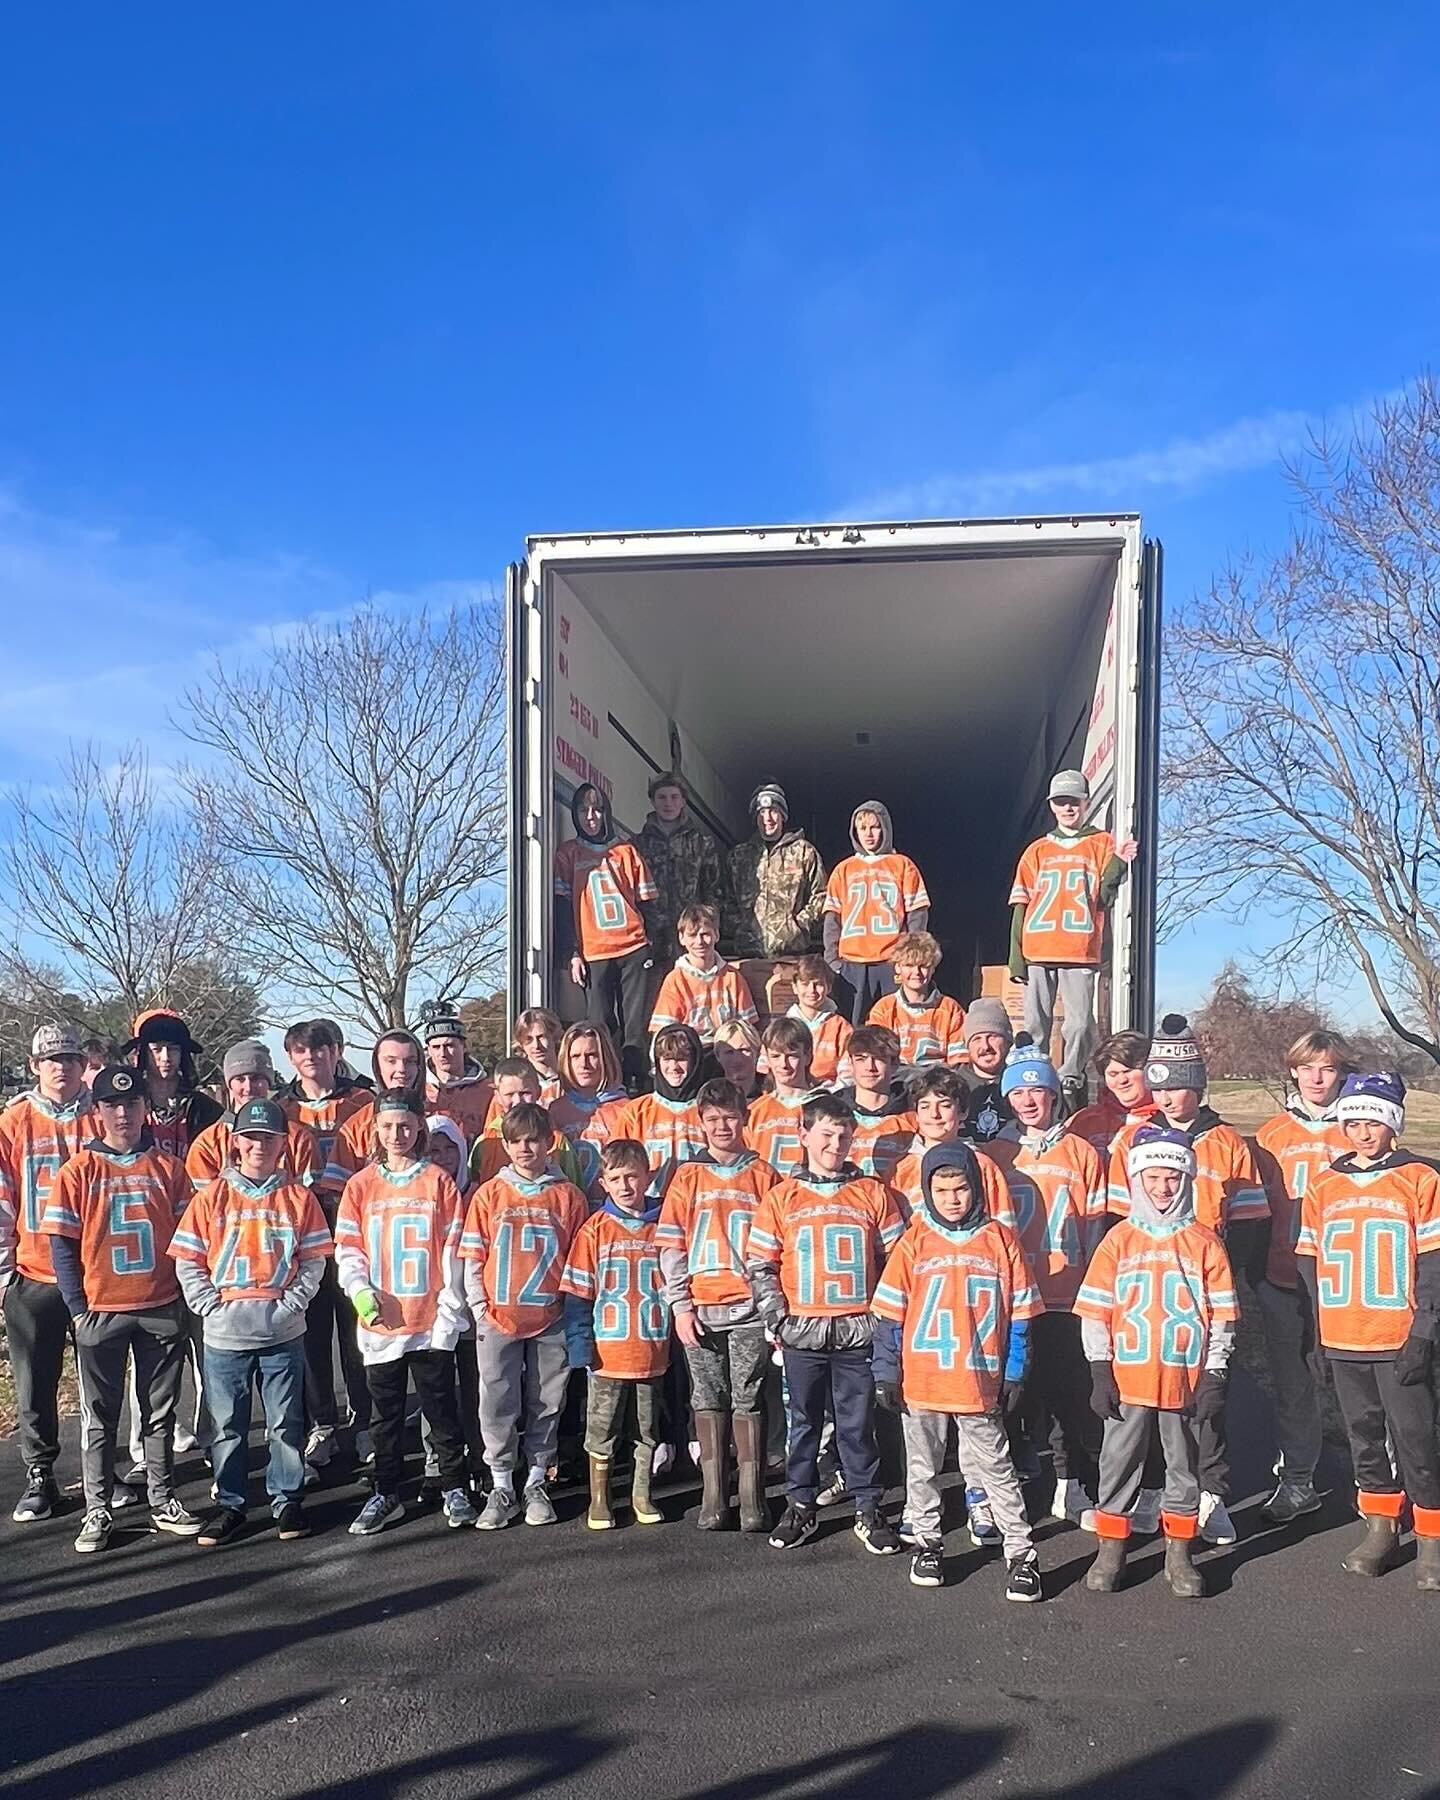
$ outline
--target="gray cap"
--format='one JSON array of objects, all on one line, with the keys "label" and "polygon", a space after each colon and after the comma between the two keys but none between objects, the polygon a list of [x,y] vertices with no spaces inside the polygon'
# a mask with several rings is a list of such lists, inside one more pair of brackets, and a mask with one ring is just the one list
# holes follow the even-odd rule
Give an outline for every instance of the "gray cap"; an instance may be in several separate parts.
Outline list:
[{"label": "gray cap", "polygon": [[992,998],[975,999],[966,1010],[962,1028],[962,1038],[967,1044],[973,1036],[984,1034],[995,1034],[1001,1036],[1008,1042],[1013,1041],[1013,1027],[1002,1001]]},{"label": "gray cap", "polygon": [[31,1055],[34,1060],[63,1057],[84,1058],[80,1033],[75,1028],[57,1023],[50,1023],[38,1027],[32,1038]]},{"label": "gray cap", "polygon": [[1051,780],[1048,793],[1050,799],[1071,799],[1083,802],[1089,800],[1089,790],[1088,783],[1083,773],[1077,770],[1063,770],[1056,773]]},{"label": "gray cap", "polygon": [[223,1075],[227,1083],[232,1077],[248,1074],[263,1074],[273,1079],[274,1071],[270,1052],[263,1043],[255,1040],[247,1040],[236,1044],[226,1052],[223,1062]]},{"label": "gray cap", "polygon": [[1150,1044],[1145,1072],[1146,1085],[1153,1091],[1189,1090],[1203,1093],[1207,1085],[1207,1073],[1202,1049],[1185,1015],[1169,1014],[1162,1019]]}]

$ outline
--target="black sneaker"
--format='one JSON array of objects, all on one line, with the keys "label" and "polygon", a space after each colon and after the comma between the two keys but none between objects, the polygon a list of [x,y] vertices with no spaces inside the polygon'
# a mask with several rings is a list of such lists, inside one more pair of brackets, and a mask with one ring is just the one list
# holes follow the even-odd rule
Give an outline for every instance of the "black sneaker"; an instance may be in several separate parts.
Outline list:
[{"label": "black sneaker", "polygon": [[1033,1550],[1010,1560],[1007,1566],[1006,1600],[1024,1603],[1036,1602],[1042,1599],[1041,1573],[1037,1555]]},{"label": "black sneaker", "polygon": [[942,1550],[938,1545],[921,1545],[912,1558],[909,1577],[912,1584],[924,1587],[941,1587],[944,1583]]},{"label": "black sneaker", "polygon": [[243,1531],[245,1524],[245,1514],[230,1508],[222,1508],[207,1518],[196,1539],[198,1546],[207,1548],[219,1547],[232,1543]]},{"label": "black sneaker", "polygon": [[877,1508],[872,1507],[857,1512],[854,1528],[855,1534],[867,1551],[879,1555],[897,1555],[904,1547],[901,1539],[886,1521]]},{"label": "black sneaker", "polygon": [[311,1535],[311,1527],[300,1502],[293,1500],[283,1504],[275,1514],[275,1523],[280,1541],[292,1541],[307,1538]]},{"label": "black sneaker", "polygon": [[784,1550],[799,1546],[813,1535],[817,1528],[815,1508],[790,1502],[780,1520],[771,1533],[768,1540],[771,1547]]},{"label": "black sneaker", "polygon": [[60,1492],[48,1468],[36,1467],[28,1470],[26,1485],[12,1512],[12,1521],[23,1524],[48,1519],[60,1502]]}]

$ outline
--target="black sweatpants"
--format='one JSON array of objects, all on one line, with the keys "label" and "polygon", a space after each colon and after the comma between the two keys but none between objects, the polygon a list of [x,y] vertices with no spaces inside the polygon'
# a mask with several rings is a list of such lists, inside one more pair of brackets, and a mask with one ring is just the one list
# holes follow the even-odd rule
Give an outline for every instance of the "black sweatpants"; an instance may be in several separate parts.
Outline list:
[{"label": "black sweatpants", "polygon": [[892,964],[885,960],[874,963],[859,963],[842,961],[834,973],[833,998],[838,1010],[847,1015],[856,1028],[866,1024],[870,1010],[879,999],[896,991],[896,983]]},{"label": "black sweatpants", "polygon": [[585,990],[587,1022],[605,1026],[621,1049],[622,1068],[631,1091],[649,1075],[649,1020],[652,1007],[652,970],[656,953],[648,945],[619,957],[588,962],[589,980]]},{"label": "black sweatpants", "polygon": [[787,1465],[787,1492],[796,1505],[813,1506],[817,1495],[819,1447],[828,1405],[834,1419],[837,1450],[847,1489],[859,1510],[877,1503],[882,1495],[874,1421],[874,1386],[869,1350],[813,1352],[784,1347],[783,1354],[789,1405],[789,1449]]},{"label": "black sweatpants", "polygon": [[375,1455],[375,1492],[392,1496],[399,1493],[403,1477],[403,1438],[407,1377],[413,1382],[422,1412],[430,1427],[430,1444],[438,1462],[441,1486],[445,1490],[465,1484],[465,1450],[457,1399],[455,1359],[454,1351],[410,1351],[393,1360],[369,1364],[366,1371],[372,1406],[371,1426]]},{"label": "black sweatpants", "polygon": [[22,1458],[28,1470],[52,1471],[60,1450],[58,1391],[65,1346],[72,1336],[71,1316],[57,1285],[17,1274],[4,1290],[3,1305],[17,1405]]},{"label": "black sweatpants", "polygon": [[[350,1301],[344,1296],[333,1259],[327,1260],[319,1289],[307,1309],[305,1339],[305,1398],[307,1422],[311,1427],[334,1429],[338,1422],[334,1367],[334,1345],[338,1334],[341,1370],[355,1430],[366,1429],[370,1420],[370,1397],[366,1370],[356,1337],[356,1317]],[[327,1206],[327,1222],[334,1228],[334,1212]]]},{"label": "black sweatpants", "polygon": [[1067,1312],[1047,1312],[1034,1318],[1030,1324],[1031,1362],[1025,1386],[1025,1409],[1039,1421],[1047,1412],[1053,1422],[1050,1433],[1055,1480],[1078,1479],[1093,1494],[1098,1473],[1100,1425],[1090,1406],[1091,1388],[1089,1366],[1083,1351],[1080,1319]]},{"label": "black sweatpants", "polygon": [[[1356,1483],[1360,1493],[1387,1495],[1403,1491],[1414,1505],[1429,1509],[1440,1508],[1440,1451],[1437,1447],[1434,1392],[1430,1380],[1408,1387],[1395,1382],[1393,1358],[1361,1361],[1329,1357],[1329,1365],[1347,1433]],[[1397,1481],[1387,1447],[1387,1426],[1401,1474]]]}]

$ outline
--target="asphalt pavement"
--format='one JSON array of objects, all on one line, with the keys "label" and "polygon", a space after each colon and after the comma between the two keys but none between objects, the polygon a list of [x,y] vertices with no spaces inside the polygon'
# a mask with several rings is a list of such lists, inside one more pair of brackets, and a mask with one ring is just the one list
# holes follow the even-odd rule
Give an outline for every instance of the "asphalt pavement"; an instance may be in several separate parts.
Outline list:
[{"label": "asphalt pavement", "polygon": [[[449,1532],[434,1513],[415,1514],[374,1541],[346,1535],[362,1491],[339,1470],[308,1502],[316,1536],[282,1546],[257,1506],[253,1536],[221,1552],[135,1530],[92,1559],[73,1553],[79,1493],[63,1517],[22,1529],[7,1520],[21,1474],[14,1440],[0,1447],[0,1792],[13,1797],[118,1795],[191,1800],[510,1796],[724,1800],[1005,1794],[1043,1800],[1209,1800],[1213,1797],[1440,1797],[1440,1597],[1417,1594],[1408,1563],[1378,1583],[1343,1576],[1338,1561],[1358,1532],[1342,1459],[1324,1469],[1332,1492],[1322,1512],[1288,1529],[1259,1521],[1269,1454],[1265,1401],[1240,1375],[1232,1399],[1240,1542],[1204,1556],[1210,1598],[1179,1603],[1159,1579],[1160,1541],[1133,1556],[1130,1586],[1109,1598],[1083,1588],[1094,1541],[1071,1527],[1047,1525],[1040,1536],[1048,1599],[1036,1607],[1005,1603],[999,1556],[972,1551],[960,1525],[947,1534],[949,1586],[934,1592],[907,1583],[908,1559],[866,1555],[841,1516],[797,1552],[776,1553],[761,1538],[697,1533],[693,1485],[663,1491],[667,1525],[588,1533],[575,1493],[555,1528]],[[192,1463],[182,1497],[202,1508],[207,1477]],[[72,1440],[60,1473],[77,1474]]]}]

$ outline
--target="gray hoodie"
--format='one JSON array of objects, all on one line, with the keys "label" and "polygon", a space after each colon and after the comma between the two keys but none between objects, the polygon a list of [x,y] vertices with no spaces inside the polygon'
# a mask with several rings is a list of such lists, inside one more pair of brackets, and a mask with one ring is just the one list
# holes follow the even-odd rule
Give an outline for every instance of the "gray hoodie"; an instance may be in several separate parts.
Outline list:
[{"label": "gray hoodie", "polygon": [[[327,1259],[315,1254],[294,1258],[287,1283],[277,1297],[223,1300],[214,1282],[211,1267],[188,1256],[176,1257],[176,1270],[184,1298],[191,1311],[202,1319],[205,1345],[220,1351],[255,1351],[294,1341],[306,1331],[306,1310],[320,1287]],[[221,1179],[228,1182],[237,1205],[262,1205],[268,1195],[294,1178],[279,1171],[266,1182],[252,1183],[234,1167],[226,1169]]]}]

